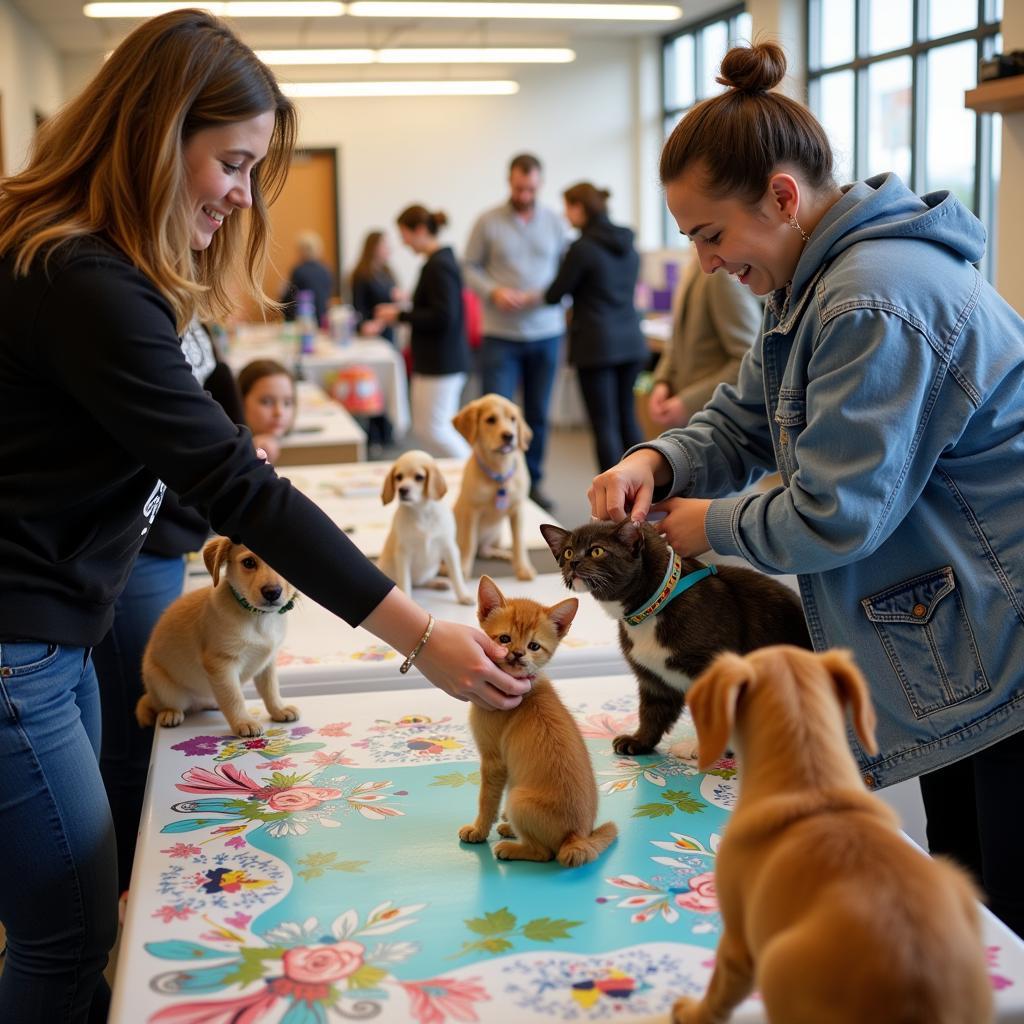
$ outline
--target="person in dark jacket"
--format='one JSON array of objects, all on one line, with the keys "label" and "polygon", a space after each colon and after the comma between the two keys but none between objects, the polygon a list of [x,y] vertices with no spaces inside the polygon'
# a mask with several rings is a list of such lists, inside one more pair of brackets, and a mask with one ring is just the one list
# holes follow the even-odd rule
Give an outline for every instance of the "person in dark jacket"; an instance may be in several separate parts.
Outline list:
[{"label": "person in dark jacket", "polygon": [[609,192],[584,181],[564,191],[566,219],[582,233],[567,250],[556,277],[543,295],[543,303],[558,304],[568,295],[573,300],[569,337],[568,362],[575,367],[595,440],[598,463],[602,471],[616,464],[626,450],[643,440],[634,407],[633,383],[649,356],[633,300],[640,262],[633,243],[633,231],[610,222],[607,212]]},{"label": "person in dark jacket", "polygon": [[399,214],[397,222],[403,242],[414,252],[427,257],[413,295],[411,310],[401,310],[393,303],[378,305],[373,318],[387,325],[401,320],[410,324],[412,357],[411,406],[412,428],[419,440],[435,454],[461,458],[467,457],[471,449],[450,422],[458,410],[469,367],[469,350],[465,327],[461,271],[450,247],[441,245],[437,235],[448,219],[443,212],[431,212],[421,205],[412,205]]},{"label": "person in dark jacket", "polygon": [[307,291],[313,295],[316,322],[321,327],[327,327],[326,317],[330,299],[335,290],[335,275],[323,261],[323,241],[316,232],[306,231],[299,235],[296,243],[299,261],[293,268],[281,298],[285,320],[292,321],[297,317],[297,297],[300,292]]},{"label": "person in dark jacket", "polygon": [[5,1024],[105,1022],[110,995],[102,974],[117,932],[117,865],[111,814],[99,769],[100,698],[91,652],[113,624],[115,603],[169,487],[216,530],[248,546],[312,600],[395,647],[430,681],[455,697],[497,708],[515,707],[530,686],[495,665],[507,652],[479,630],[434,618],[393,585],[322,511],[256,455],[249,430],[234,423],[194,377],[179,337],[196,316],[217,321],[231,311],[233,294],[259,299],[268,241],[267,207],[283,185],[297,129],[295,111],[271,73],[222,21],[201,10],[178,10],[143,21],[112,53],[83,91],[39,128],[27,167],[0,183],[0,630],[0,836],[0,919],[8,936],[0,981],[0,1020]]},{"label": "person in dark jacket", "polygon": [[369,231],[365,238],[361,255],[352,271],[350,278],[352,305],[356,313],[356,326],[359,334],[365,336],[378,336],[395,343],[394,326],[386,326],[374,319],[374,311],[379,305],[403,302],[408,297],[398,286],[395,276],[388,262],[390,251],[387,235],[382,230]]}]

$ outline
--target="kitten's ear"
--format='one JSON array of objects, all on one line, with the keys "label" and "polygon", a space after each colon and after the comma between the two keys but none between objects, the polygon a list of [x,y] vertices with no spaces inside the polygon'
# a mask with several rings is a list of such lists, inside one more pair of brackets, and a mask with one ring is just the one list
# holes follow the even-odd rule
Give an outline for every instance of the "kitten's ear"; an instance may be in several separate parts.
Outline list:
[{"label": "kitten's ear", "polygon": [[552,524],[541,524],[540,530],[554,557],[558,560],[565,545],[566,539],[570,536],[570,532]]},{"label": "kitten's ear", "polygon": [[482,575],[479,580],[478,593],[478,621],[483,622],[496,608],[505,606],[506,601],[500,590],[492,579],[486,575]]},{"label": "kitten's ear", "polygon": [[752,678],[753,668],[746,659],[727,651],[718,656],[712,664],[696,681],[686,695],[686,705],[690,711],[698,736],[698,769],[704,771],[716,762],[726,750],[735,721],[737,703],[744,687]]},{"label": "kitten's ear", "polygon": [[577,598],[568,598],[546,609],[547,616],[554,626],[560,640],[566,634],[578,610],[579,602]]},{"label": "kitten's ear", "polygon": [[838,697],[842,705],[849,708],[854,728],[867,753],[874,756],[878,751],[875,734],[876,716],[870,696],[868,684],[855,664],[849,651],[842,649],[834,649],[825,652],[819,656],[821,662],[831,675],[836,687]]},{"label": "kitten's ear", "polygon": [[632,556],[637,557],[644,547],[644,525],[628,519],[620,523],[616,531],[616,536],[619,541],[628,547]]}]

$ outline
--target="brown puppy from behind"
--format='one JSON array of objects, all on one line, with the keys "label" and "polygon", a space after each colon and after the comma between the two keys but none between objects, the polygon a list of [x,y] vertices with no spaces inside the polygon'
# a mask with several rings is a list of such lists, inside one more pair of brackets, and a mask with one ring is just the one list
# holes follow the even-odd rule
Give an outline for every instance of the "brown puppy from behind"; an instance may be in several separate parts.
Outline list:
[{"label": "brown puppy from behind", "polygon": [[699,765],[704,770],[722,755],[731,736],[740,761],[740,793],[718,852],[715,876],[723,924],[713,975],[703,1001],[684,996],[674,1005],[674,1024],[721,1024],[756,986],[772,1024],[987,1024],[993,1009],[974,888],[959,867],[921,852],[900,833],[896,814],[865,789],[847,741],[843,708],[849,706],[856,733],[867,751],[876,753],[875,718],[866,683],[846,652],[835,650],[819,655],[793,646],[773,646],[748,655],[722,654],[695,683],[686,698],[698,733]]},{"label": "brown puppy from behind", "polygon": [[530,482],[524,456],[533,435],[518,406],[502,396],[492,393],[468,403],[451,420],[456,429],[471,445],[473,450],[465,465],[460,492],[454,506],[458,545],[462,560],[463,576],[471,577],[476,554],[495,557],[508,557],[507,553],[497,548],[503,521],[508,517],[512,536],[512,562],[518,579],[533,579],[536,573],[527,555],[523,537],[522,503],[528,497]]},{"label": "brown puppy from behind", "polygon": [[185,594],[171,604],[156,623],[143,656],[142,674],[145,692],[136,705],[136,717],[143,728],[158,723],[168,728],[182,723],[186,712],[211,707],[214,700],[237,736],[254,736],[262,733],[261,724],[246,711],[241,685],[251,677],[273,721],[292,721],[300,717],[297,707],[281,704],[274,657],[285,636],[285,613],[293,607],[296,590],[248,548],[234,544],[227,538],[215,538],[207,543],[202,554],[214,584]]},{"label": "brown puppy from behind", "polygon": [[578,611],[578,599],[570,598],[548,607],[524,598],[505,598],[491,578],[482,576],[478,593],[478,617],[483,631],[507,648],[504,670],[517,678],[533,680],[532,688],[517,707],[507,711],[486,710],[474,704],[469,708],[469,720],[481,758],[481,787],[476,821],[459,829],[462,842],[484,843],[498,814],[502,795],[507,790],[505,814],[508,820],[497,827],[503,840],[494,845],[494,854],[498,859],[544,861],[555,859],[566,868],[593,861],[615,838],[617,829],[612,821],[594,828],[599,798],[589,754],[575,721],[545,676],[538,674],[554,652]]}]

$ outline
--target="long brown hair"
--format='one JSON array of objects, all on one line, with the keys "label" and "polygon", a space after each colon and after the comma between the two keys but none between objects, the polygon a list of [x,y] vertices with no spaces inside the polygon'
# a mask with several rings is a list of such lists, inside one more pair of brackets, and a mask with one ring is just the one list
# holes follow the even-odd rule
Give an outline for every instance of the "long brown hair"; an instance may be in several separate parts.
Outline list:
[{"label": "long brown hair", "polygon": [[662,151],[659,171],[663,186],[677,179],[689,164],[699,164],[703,169],[706,189],[715,197],[734,195],[750,203],[762,198],[771,174],[783,163],[800,168],[812,189],[819,191],[834,186],[832,150],[823,128],[806,107],[780,93],[771,91],[782,81],[786,71],[786,59],[781,47],[768,41],[749,47],[734,47],[725,54],[717,81],[729,87],[727,91],[704,101],[692,108],[674,128]]},{"label": "long brown hair", "polygon": [[361,254],[351,273],[350,282],[353,287],[357,282],[370,279],[379,274],[385,275],[394,281],[394,275],[387,263],[378,264],[376,260],[376,254],[383,236],[383,231],[375,230],[370,232],[365,236]]},{"label": "long brown hair", "polygon": [[[39,128],[27,169],[0,182],[0,254],[16,253],[15,273],[26,274],[37,255],[49,256],[59,246],[83,235],[103,235],[125,254],[169,300],[181,330],[197,313],[204,319],[222,319],[233,307],[228,291],[233,273],[244,289],[265,304],[273,304],[261,290],[269,233],[267,209],[284,184],[296,135],[296,113],[267,67],[220,20],[200,10],[179,10],[145,21],[118,46],[83,92]],[[190,247],[191,226],[183,145],[201,129],[245,120],[273,110],[275,126],[266,158],[251,171],[252,206],[245,216],[227,217],[207,249],[193,253]]]},{"label": "long brown hair", "polygon": [[414,232],[421,226],[425,226],[430,236],[437,236],[438,232],[448,223],[448,217],[443,211],[436,211],[432,212],[420,204],[414,204],[404,209],[395,220],[398,225]]},{"label": "long brown hair", "polygon": [[611,193],[606,189],[600,189],[588,182],[580,182],[566,189],[563,193],[564,202],[581,206],[585,212],[588,222],[599,216],[607,215],[607,203]]}]

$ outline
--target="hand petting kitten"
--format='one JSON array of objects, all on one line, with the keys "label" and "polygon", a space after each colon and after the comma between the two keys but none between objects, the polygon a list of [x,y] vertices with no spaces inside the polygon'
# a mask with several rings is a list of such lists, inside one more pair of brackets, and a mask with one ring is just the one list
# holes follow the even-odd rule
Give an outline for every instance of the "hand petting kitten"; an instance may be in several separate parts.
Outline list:
[{"label": "hand petting kitten", "polygon": [[709,499],[670,498],[651,506],[651,513],[666,512],[665,516],[657,521],[651,520],[651,524],[658,533],[665,538],[674,551],[685,557],[694,557],[706,552],[710,546],[704,525],[708,509],[711,503]]}]

